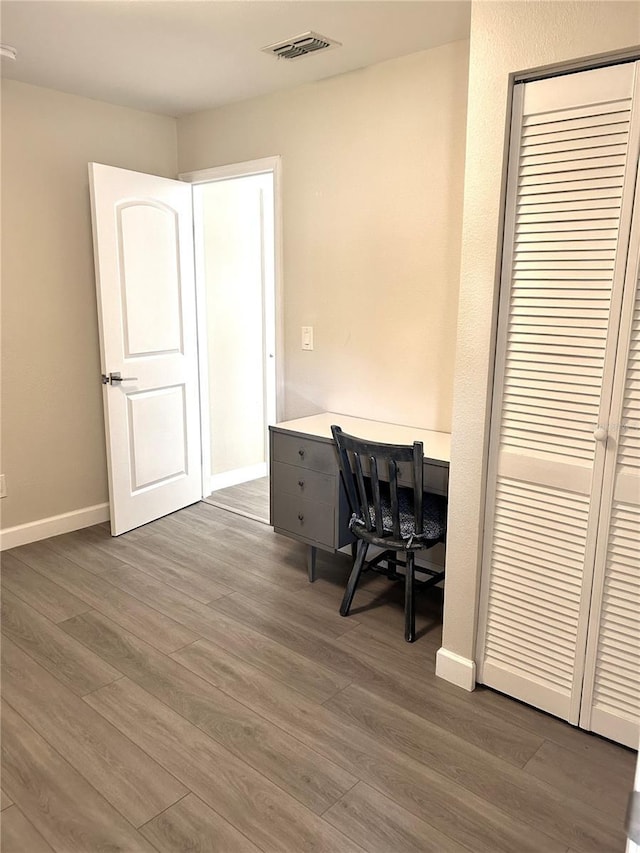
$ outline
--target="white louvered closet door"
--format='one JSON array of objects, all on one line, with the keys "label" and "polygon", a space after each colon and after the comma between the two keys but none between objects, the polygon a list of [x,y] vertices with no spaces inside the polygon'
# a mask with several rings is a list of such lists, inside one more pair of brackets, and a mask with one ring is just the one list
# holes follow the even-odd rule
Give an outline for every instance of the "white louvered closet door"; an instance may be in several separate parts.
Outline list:
[{"label": "white louvered closet door", "polygon": [[515,86],[512,121],[498,339],[488,476],[481,612],[479,681],[577,724],[579,717],[599,505],[591,496],[601,490],[606,450],[595,429],[608,417],[614,361],[629,235],[638,141],[632,110],[636,65],[627,64]]},{"label": "white louvered closet door", "polygon": [[591,608],[581,717],[580,725],[637,749],[640,725],[640,281],[640,177],[639,173],[624,294],[610,417],[606,428],[608,434]]}]

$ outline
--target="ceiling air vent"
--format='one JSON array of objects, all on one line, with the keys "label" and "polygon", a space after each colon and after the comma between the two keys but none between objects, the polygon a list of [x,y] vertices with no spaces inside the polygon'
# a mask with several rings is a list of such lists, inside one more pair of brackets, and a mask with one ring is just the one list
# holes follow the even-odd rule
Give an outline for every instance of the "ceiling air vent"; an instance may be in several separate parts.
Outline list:
[{"label": "ceiling air vent", "polygon": [[313,32],[307,32],[282,42],[270,45],[261,49],[262,51],[280,58],[288,59],[290,60],[300,58],[311,53],[325,50],[341,46],[339,42]]}]

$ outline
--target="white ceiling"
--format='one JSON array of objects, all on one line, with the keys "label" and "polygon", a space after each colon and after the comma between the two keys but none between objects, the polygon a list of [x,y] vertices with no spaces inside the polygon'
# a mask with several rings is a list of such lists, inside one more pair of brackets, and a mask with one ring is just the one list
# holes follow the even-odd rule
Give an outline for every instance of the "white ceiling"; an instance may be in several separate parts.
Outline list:
[{"label": "white ceiling", "polygon": [[[18,49],[17,61],[2,60],[2,75],[17,80],[143,110],[178,116],[302,84],[469,37],[470,0],[225,0],[58,0],[1,0],[1,41]],[[291,61],[280,60],[260,52],[260,48],[311,30],[342,43],[342,47]]]}]

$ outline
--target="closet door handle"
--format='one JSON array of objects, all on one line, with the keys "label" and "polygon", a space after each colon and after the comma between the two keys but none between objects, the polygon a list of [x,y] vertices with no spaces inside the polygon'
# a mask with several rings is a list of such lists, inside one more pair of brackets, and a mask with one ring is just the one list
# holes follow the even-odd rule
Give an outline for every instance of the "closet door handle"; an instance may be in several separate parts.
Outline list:
[{"label": "closet door handle", "polygon": [[603,427],[598,427],[594,430],[593,435],[595,440],[600,442],[604,442],[607,438],[607,430]]}]

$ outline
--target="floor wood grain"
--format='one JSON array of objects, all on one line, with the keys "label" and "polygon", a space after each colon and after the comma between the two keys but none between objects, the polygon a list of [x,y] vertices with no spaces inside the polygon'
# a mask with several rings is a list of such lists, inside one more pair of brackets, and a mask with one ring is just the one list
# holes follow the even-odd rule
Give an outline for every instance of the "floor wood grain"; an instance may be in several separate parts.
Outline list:
[{"label": "floor wood grain", "polygon": [[91,851],[120,851],[128,853],[153,853],[153,847],[102,797],[38,734],[7,703],[2,702],[2,780],[7,792],[33,827],[57,853],[87,853]]},{"label": "floor wood grain", "polygon": [[2,559],[2,588],[8,590],[53,622],[59,622],[90,609],[87,603],[61,587],[34,571],[10,554],[5,554]]},{"label": "floor wood grain", "polygon": [[100,614],[92,612],[69,620],[63,627],[73,636],[110,662],[146,691],[179,713],[232,753],[246,762],[312,810],[321,813],[358,781],[355,777],[294,739],[285,736],[281,730],[176,662],[124,631]]},{"label": "floor wood grain", "polygon": [[312,850],[318,853],[355,853],[360,849],[319,817],[243,761],[237,758],[195,726],[125,678],[89,695],[85,700],[153,756],[196,794],[260,848],[278,853],[298,853],[303,850]]},{"label": "floor wood grain", "polygon": [[377,575],[365,575],[351,615],[343,620],[337,612],[351,564],[348,555],[318,554],[316,584],[307,584],[305,546],[277,535],[265,524],[199,503],[115,539],[104,524],[4,552],[2,569],[3,749],[2,785],[3,849],[10,853],[423,853],[623,853],[622,820],[635,769],[635,753],[483,687],[469,694],[435,677],[435,654],[441,643],[442,594],[434,589],[417,597],[417,643],[404,643],[402,589]]},{"label": "floor wood grain", "polygon": [[47,548],[45,544],[39,542],[16,549],[18,558],[41,574],[74,594],[121,626],[147,641],[163,652],[170,652],[198,638],[178,623],[110,584],[104,578],[96,576]]},{"label": "floor wood grain", "polygon": [[[236,697],[287,731],[298,737],[318,752],[327,756],[420,818],[427,812],[432,826],[476,851],[511,853],[514,849],[538,853],[542,850],[564,853],[566,844],[555,844],[551,837],[528,828],[485,800],[454,784],[428,766],[390,748],[357,725],[353,725],[325,707],[314,705],[287,688],[280,687],[276,689],[253,668],[233,658],[211,644],[200,642],[173,655]],[[482,812],[482,821],[473,818]]]},{"label": "floor wood grain", "polygon": [[542,743],[542,739],[528,734],[521,729],[473,707],[452,691],[434,689],[426,694],[415,680],[415,675],[411,672],[404,676],[397,666],[380,658],[354,652],[339,640],[330,640],[288,619],[282,620],[268,603],[262,603],[237,594],[233,594],[210,604],[212,609],[262,632],[273,640],[341,675],[350,682],[355,681],[391,699],[400,695],[412,710],[419,706],[421,712],[452,732],[521,766],[525,764]]},{"label": "floor wood grain", "polygon": [[443,834],[435,830],[424,821],[401,808],[388,798],[360,781],[354,788],[350,791],[334,806],[325,813],[325,819],[372,853],[389,853],[389,851],[402,850],[408,853],[464,853],[468,848],[462,846]]},{"label": "floor wood grain", "polygon": [[350,683],[348,678],[342,677],[323,666],[309,660],[245,625],[221,614],[212,617],[212,612],[206,606],[138,571],[130,569],[123,572],[112,572],[109,576],[111,581],[133,595],[139,597],[161,612],[169,615],[193,632],[218,644],[244,659],[258,664],[262,671],[269,673],[275,679],[291,685],[312,699],[322,701]]},{"label": "floor wood grain", "polygon": [[[87,570],[98,575],[122,565],[121,561],[111,553],[104,552],[95,548],[94,544],[86,538],[87,530],[83,529],[51,538],[46,541],[46,546],[69,560],[78,564]],[[101,525],[90,528],[91,533],[101,534],[102,537],[110,537],[109,529]],[[126,535],[129,541],[135,531]]]},{"label": "floor wood grain", "polygon": [[236,513],[244,514],[261,520],[268,524],[269,518],[269,477],[264,477],[215,491],[205,501],[214,506]]},{"label": "floor wood grain", "polygon": [[594,773],[593,762],[582,755],[546,740],[525,767],[525,771],[545,783],[551,791],[562,790],[574,799],[583,802],[586,807],[607,813],[616,820],[621,829],[624,825],[627,807],[628,789],[628,773],[620,773],[619,768],[614,769],[610,766],[598,766]]},{"label": "floor wood grain", "polygon": [[148,823],[140,831],[155,846],[160,853],[234,853],[261,853],[258,848],[227,821],[193,794],[189,795]]},{"label": "floor wood grain", "polygon": [[98,714],[93,711],[79,698],[38,665],[6,638],[2,644],[2,684],[3,696],[28,724],[52,746],[125,817],[135,826],[140,826],[187,794],[187,790],[137,746],[124,737]]},{"label": "floor wood grain", "polygon": [[65,633],[55,624],[51,622],[7,591],[3,589],[1,606],[2,626],[2,634],[13,641],[43,667],[77,694],[82,695],[120,677],[122,674]]},{"label": "floor wood grain", "polygon": [[[490,786],[492,800],[500,803],[502,809],[516,819],[520,818],[533,827],[559,838],[566,844],[596,853],[624,842],[623,817],[619,821],[617,833],[609,829],[610,821],[603,803],[593,812],[594,806],[582,799],[558,794],[559,789],[532,778],[481,750],[443,732],[421,717],[399,709],[396,703],[388,702],[357,686],[352,685],[326,702],[325,706],[352,723],[359,723],[379,741],[402,751],[480,796],[486,795]],[[567,821],[567,812],[574,815],[573,821]],[[574,785],[570,793],[577,792]]]},{"label": "floor wood grain", "polygon": [[104,531],[91,529],[83,532],[87,540],[98,550],[117,555],[121,562],[119,568],[122,568],[122,563],[140,570],[200,601],[206,603],[232,591],[223,585],[219,578],[210,571],[200,572],[194,566],[194,560],[187,558],[172,559],[173,548],[166,547],[166,542],[161,542],[154,547],[150,545],[152,539],[151,534],[142,540],[132,542],[122,537],[114,539]]},{"label": "floor wood grain", "polygon": [[17,807],[13,805],[4,812],[0,823],[0,849],[5,853],[54,853],[53,849],[43,838]]}]

